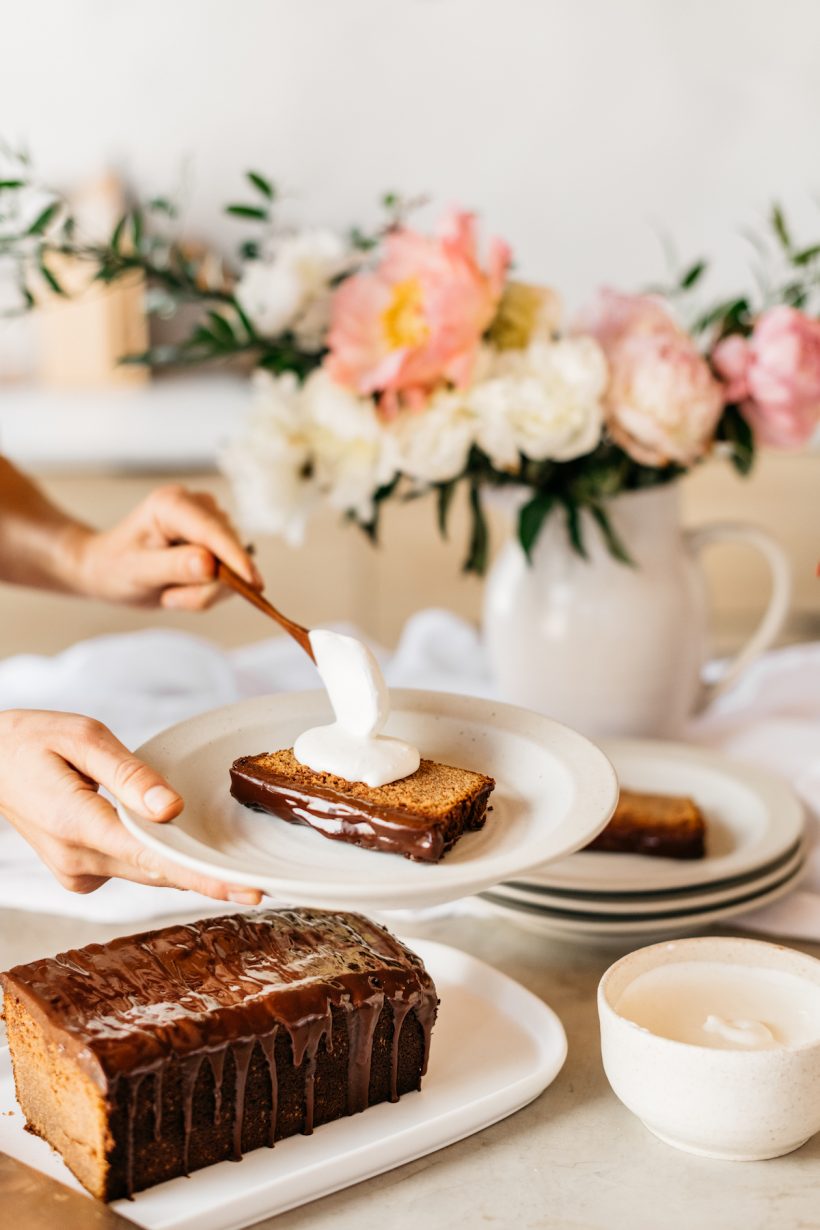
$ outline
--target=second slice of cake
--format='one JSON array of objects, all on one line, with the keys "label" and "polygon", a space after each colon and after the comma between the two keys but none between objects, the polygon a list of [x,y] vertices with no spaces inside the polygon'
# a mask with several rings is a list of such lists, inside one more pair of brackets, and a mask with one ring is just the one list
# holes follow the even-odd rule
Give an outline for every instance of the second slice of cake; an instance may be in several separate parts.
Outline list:
[{"label": "second slice of cake", "polygon": [[309,826],[326,837],[374,850],[400,854],[417,861],[438,862],[466,831],[481,829],[485,823],[488,800],[496,782],[483,774],[422,759],[418,770],[410,776],[380,787],[370,787],[360,782],[352,783],[331,774],[314,772],[295,759],[291,748],[237,759],[231,767],[231,793],[241,804],[290,822]]}]

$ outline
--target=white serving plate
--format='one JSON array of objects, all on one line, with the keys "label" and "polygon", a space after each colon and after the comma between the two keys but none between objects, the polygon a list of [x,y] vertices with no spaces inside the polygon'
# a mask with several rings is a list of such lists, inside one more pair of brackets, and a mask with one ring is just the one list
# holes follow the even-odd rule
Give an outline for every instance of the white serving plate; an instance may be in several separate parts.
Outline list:
[{"label": "white serving plate", "polygon": [[393,855],[363,850],[241,806],[229,794],[229,768],[236,757],[290,746],[303,729],[332,719],[324,692],[284,694],[256,698],[194,717],[152,738],[136,753],[165,775],[186,800],[185,810],[176,820],[163,824],[142,820],[120,807],[122,821],[138,838],[170,860],[234,883],[259,888],[281,902],[330,908],[383,909],[437,906],[519,876],[547,860],[560,858],[588,843],[605,825],[615,806],[618,790],[615,773],[604,754],[585,738],[544,716],[501,703],[441,693],[396,689],[391,692],[392,712],[386,732],[416,744],[430,758],[493,775],[497,782],[487,823],[482,831],[465,835],[440,864],[421,864]]},{"label": "white serving plate", "polygon": [[[423,959],[436,984],[442,1002],[433,1035],[429,1068],[422,1091],[318,1128],[311,1137],[297,1136],[278,1142],[273,1150],[260,1149],[246,1155],[240,1163],[224,1162],[137,1194],[133,1201],[117,1201],[111,1206],[145,1230],[234,1230],[318,1198],[449,1145],[515,1112],[538,1096],[557,1076],[566,1058],[567,1039],[559,1019],[547,1005],[511,979],[465,953],[437,943],[413,939],[412,947]],[[77,1190],[83,1190],[46,1142],[28,1134],[14,1095],[8,1048],[0,1049],[0,1150]]]},{"label": "white serving plate", "polygon": [[701,927],[769,905],[791,892],[797,886],[805,869],[805,863],[801,863],[796,869],[775,884],[759,893],[745,894],[733,900],[708,908],[683,909],[677,912],[624,916],[602,916],[589,913],[561,911],[526,904],[499,897],[494,893],[482,893],[482,898],[492,911],[534,933],[548,937],[621,940],[636,937],[661,937],[685,934]]},{"label": "white serving plate", "polygon": [[642,791],[691,796],[704,811],[708,823],[707,856],[700,860],[676,860],[587,850],[519,877],[511,877],[551,891],[607,895],[680,890],[717,884],[758,871],[787,853],[803,835],[805,823],[803,808],[787,784],[775,775],[753,766],[734,762],[720,752],[687,745],[651,740],[604,740],[600,745],[614,766],[622,786]]},{"label": "white serving plate", "polygon": [[739,897],[758,893],[777,884],[803,866],[807,852],[806,842],[800,842],[788,855],[758,873],[726,885],[694,889],[683,894],[673,892],[648,895],[601,896],[595,897],[590,894],[555,894],[539,888],[530,888],[517,884],[494,885],[492,892],[494,896],[517,903],[562,911],[579,911],[593,915],[620,915],[634,918],[645,914],[656,915],[666,912],[691,911],[733,901]]}]

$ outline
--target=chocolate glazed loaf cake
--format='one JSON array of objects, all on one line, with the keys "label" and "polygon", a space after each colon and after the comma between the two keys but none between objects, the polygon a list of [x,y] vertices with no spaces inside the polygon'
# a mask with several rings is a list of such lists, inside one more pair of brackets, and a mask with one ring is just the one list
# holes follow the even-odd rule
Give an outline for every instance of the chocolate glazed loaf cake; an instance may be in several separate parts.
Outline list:
[{"label": "chocolate glazed loaf cake", "polygon": [[94,945],[14,968],[1,976],[17,1094],[30,1131],[47,1139],[90,1193],[107,1201],[265,1145],[420,1088],[438,1003],[435,988],[420,959],[379,926],[358,915],[306,910],[260,911],[214,918]]}]

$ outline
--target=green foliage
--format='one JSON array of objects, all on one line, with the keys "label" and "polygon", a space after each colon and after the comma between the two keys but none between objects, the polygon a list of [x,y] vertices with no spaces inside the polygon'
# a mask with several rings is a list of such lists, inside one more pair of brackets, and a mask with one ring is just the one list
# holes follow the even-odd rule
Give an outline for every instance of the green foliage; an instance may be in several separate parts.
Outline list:
[{"label": "green foliage", "polygon": [[489,532],[481,500],[481,486],[475,481],[471,481],[469,488],[469,505],[471,517],[471,529],[468,552],[463,565],[463,572],[481,575],[485,573],[488,561],[489,547]]},{"label": "green foliage", "polygon": [[724,412],[718,427],[717,438],[727,446],[732,464],[742,476],[748,475],[753,467],[755,456],[755,445],[753,431],[737,406],[728,406]]},{"label": "green foliage", "polygon": [[533,498],[524,505],[520,511],[518,521],[518,535],[519,541],[527,557],[531,561],[533,549],[546,519],[555,505],[555,497],[552,493],[545,491],[538,491]]}]

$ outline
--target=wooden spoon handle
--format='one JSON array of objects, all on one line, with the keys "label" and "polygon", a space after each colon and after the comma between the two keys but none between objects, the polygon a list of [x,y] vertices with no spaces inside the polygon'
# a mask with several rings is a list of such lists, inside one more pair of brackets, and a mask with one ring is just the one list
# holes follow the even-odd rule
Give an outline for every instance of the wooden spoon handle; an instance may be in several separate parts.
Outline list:
[{"label": "wooden spoon handle", "polygon": [[216,576],[219,581],[231,588],[263,613],[277,622],[300,646],[315,663],[315,657],[310,642],[308,629],[291,620],[279,611],[255,589],[225,563],[218,560]]}]

